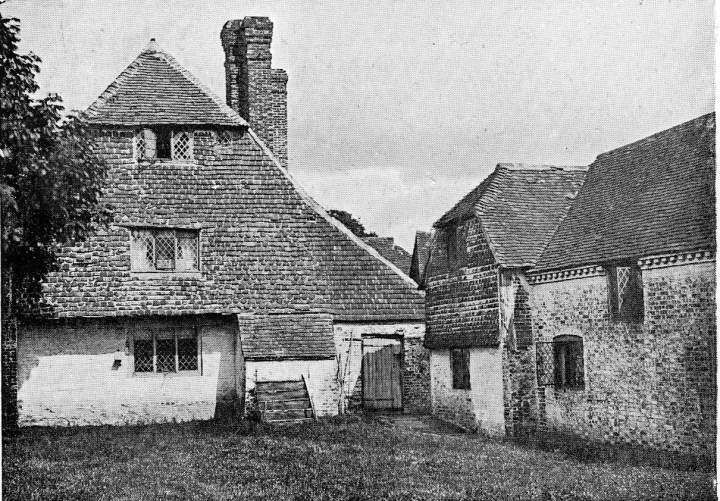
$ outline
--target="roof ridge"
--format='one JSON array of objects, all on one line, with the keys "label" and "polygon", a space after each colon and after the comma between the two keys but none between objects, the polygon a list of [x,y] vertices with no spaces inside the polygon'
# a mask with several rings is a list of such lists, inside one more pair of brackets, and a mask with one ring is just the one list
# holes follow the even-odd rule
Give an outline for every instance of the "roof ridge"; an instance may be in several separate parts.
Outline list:
[{"label": "roof ridge", "polygon": [[424,292],[417,289],[417,283],[403,271],[390,261],[383,257],[378,251],[358,237],[339,221],[328,214],[326,210],[317,202],[279,161],[272,151],[265,144],[249,126],[248,133],[255,142],[272,161],[283,176],[287,179],[303,201],[320,216],[348,238],[359,247],[388,267],[399,276],[399,278],[409,285],[411,290],[420,296],[424,296]]},{"label": "roof ridge", "polygon": [[504,162],[496,164],[496,169],[503,169],[515,171],[586,171],[590,168],[588,166],[574,165],[561,165],[539,164],[518,163]]},{"label": "roof ridge", "polygon": [[715,111],[704,114],[676,125],[647,136],[641,138],[634,141],[603,152],[598,155],[595,161],[608,156],[618,153],[620,150],[625,151],[630,150],[643,145],[651,143],[669,133],[676,133],[680,130],[691,127],[693,125],[698,125],[703,121],[712,119],[714,124]]}]

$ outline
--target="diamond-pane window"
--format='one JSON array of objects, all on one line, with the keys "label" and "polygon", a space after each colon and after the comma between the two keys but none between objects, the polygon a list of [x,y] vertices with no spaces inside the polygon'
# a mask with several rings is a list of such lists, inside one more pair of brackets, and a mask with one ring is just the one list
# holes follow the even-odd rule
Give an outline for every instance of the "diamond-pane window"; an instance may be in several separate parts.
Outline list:
[{"label": "diamond-pane window", "polygon": [[233,136],[231,132],[232,131],[225,130],[221,130],[217,135],[217,140],[220,145],[224,146],[228,145],[232,142]]},{"label": "diamond-pane window", "polygon": [[153,339],[134,339],[135,372],[153,372]]},{"label": "diamond-pane window", "polygon": [[175,272],[183,272],[199,271],[199,234],[198,230],[162,229],[143,228],[143,229],[131,229],[131,270],[138,272],[168,271]]},{"label": "diamond-pane window", "polygon": [[641,272],[638,266],[634,264],[629,266],[616,266],[608,267],[609,293],[610,311],[612,320],[624,322],[639,323],[643,321],[644,317],[644,296]]},{"label": "diamond-pane window", "polygon": [[141,130],[136,132],[134,139],[135,147],[135,160],[141,160],[147,158],[146,153],[146,142],[144,132],[145,131]]},{"label": "diamond-pane window", "polygon": [[170,373],[186,371],[199,371],[199,359],[198,340],[194,329],[170,329],[164,331],[156,332],[149,334],[149,338],[136,338],[133,344],[134,348],[135,372],[164,373]]},{"label": "diamond-pane window", "polygon": [[193,158],[193,134],[190,132],[178,132],[173,134],[172,139],[172,158],[178,160],[189,160]]}]

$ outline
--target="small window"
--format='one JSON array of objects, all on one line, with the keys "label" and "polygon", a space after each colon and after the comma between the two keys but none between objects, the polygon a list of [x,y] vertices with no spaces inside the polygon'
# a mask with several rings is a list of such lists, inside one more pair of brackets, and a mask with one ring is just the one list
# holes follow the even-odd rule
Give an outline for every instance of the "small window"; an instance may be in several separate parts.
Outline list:
[{"label": "small window", "polygon": [[445,232],[446,242],[446,250],[448,266],[450,268],[456,267],[457,263],[458,256],[457,247],[457,236],[458,230],[457,226],[453,224],[447,227]]},{"label": "small window", "polygon": [[224,146],[230,145],[233,139],[233,135],[231,131],[227,130],[222,130],[217,133],[217,141],[219,145]]},{"label": "small window", "polygon": [[612,266],[607,268],[609,293],[609,304],[611,319],[618,322],[642,323],[644,318],[644,304],[641,273],[638,265],[628,265],[624,266]]},{"label": "small window", "polygon": [[172,158],[176,160],[191,160],[193,157],[193,136],[192,132],[177,132],[172,135]]},{"label": "small window", "polygon": [[142,228],[131,230],[131,270],[139,272],[152,272],[156,271],[177,272],[186,272],[199,271],[199,232],[194,230]]},{"label": "small window", "polygon": [[194,329],[177,329],[179,330],[150,333],[143,335],[136,336],[133,341],[134,363],[136,373],[167,373],[198,370],[198,342]]},{"label": "small window", "polygon": [[470,363],[470,353],[469,349],[454,349],[450,351],[451,365],[453,384],[453,389],[470,389],[470,371],[469,367]]},{"label": "small window", "polygon": [[156,158],[161,159],[171,159],[171,144],[170,140],[171,136],[171,132],[170,129],[164,128],[160,128],[155,131],[156,135]]},{"label": "small window", "polygon": [[537,376],[539,385],[552,386],[564,389],[584,389],[584,363],[583,340],[578,336],[559,336],[550,342],[537,342]]}]

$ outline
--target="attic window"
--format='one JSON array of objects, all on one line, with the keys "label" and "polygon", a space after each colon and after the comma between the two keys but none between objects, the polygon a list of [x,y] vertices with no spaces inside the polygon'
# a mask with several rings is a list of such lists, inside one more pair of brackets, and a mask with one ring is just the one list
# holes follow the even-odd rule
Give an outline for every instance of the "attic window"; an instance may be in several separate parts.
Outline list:
[{"label": "attic window", "polygon": [[199,271],[199,232],[195,230],[145,228],[131,230],[131,271],[138,272],[190,272]]},{"label": "attic window", "polygon": [[173,131],[166,127],[156,127],[151,129],[147,128],[136,131],[134,139],[134,145],[135,159],[138,161],[160,159],[189,160],[193,159],[193,133],[190,131]]},{"label": "attic window", "polygon": [[217,133],[217,141],[219,145],[224,146],[230,145],[233,139],[233,135],[231,131],[227,130],[222,130]]}]

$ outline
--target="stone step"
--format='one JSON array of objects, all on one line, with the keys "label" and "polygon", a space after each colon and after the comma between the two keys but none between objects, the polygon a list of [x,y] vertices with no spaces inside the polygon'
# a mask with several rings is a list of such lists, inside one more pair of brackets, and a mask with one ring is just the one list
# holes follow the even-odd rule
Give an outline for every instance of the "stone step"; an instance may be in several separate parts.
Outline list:
[{"label": "stone step", "polygon": [[295,398],[293,399],[266,400],[260,403],[260,410],[272,410],[295,409],[303,409],[312,407],[309,398]]}]

